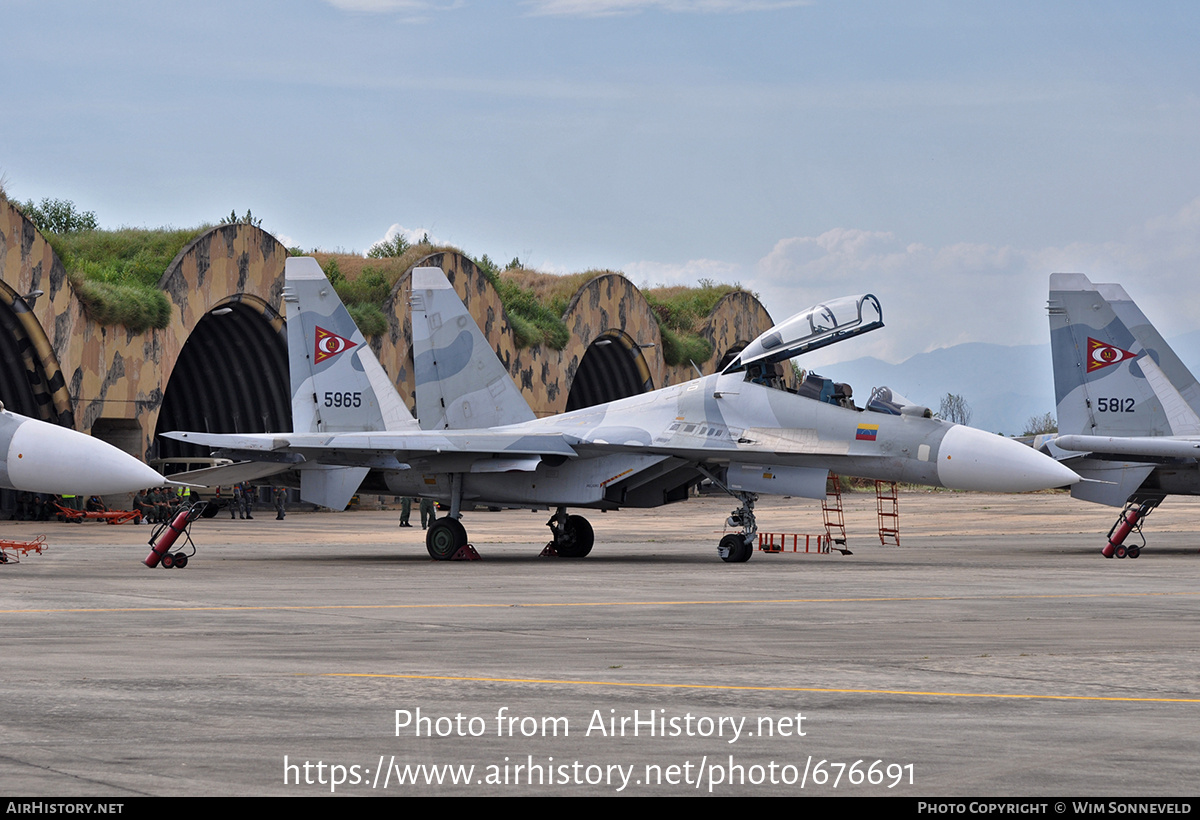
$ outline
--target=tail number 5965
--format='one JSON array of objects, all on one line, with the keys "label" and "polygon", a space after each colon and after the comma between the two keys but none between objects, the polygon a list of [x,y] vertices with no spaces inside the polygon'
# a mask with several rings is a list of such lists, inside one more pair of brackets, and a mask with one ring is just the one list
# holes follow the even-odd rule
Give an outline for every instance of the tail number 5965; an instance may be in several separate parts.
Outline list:
[{"label": "tail number 5965", "polygon": [[324,395],[324,407],[355,408],[362,406],[362,392],[347,392],[327,391]]}]

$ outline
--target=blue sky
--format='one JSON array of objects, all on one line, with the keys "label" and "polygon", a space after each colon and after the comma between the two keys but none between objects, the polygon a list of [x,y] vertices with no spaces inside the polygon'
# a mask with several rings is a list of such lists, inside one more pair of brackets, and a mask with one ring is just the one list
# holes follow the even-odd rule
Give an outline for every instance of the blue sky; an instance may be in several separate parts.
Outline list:
[{"label": "blue sky", "polygon": [[472,253],[563,272],[612,267],[641,284],[736,280],[759,293],[777,320],[821,299],[871,290],[881,298],[888,327],[828,355],[825,360],[873,354],[892,360],[968,340],[1020,344],[1045,341],[1047,276],[1056,270],[1083,271],[1095,281],[1120,281],[1167,336],[1200,328],[1200,8],[1192,3],[738,2],[734,0],[531,0],[527,2],[323,0],[175,3],[0,0],[0,76],[5,77],[0,133],[0,169],[13,199],[63,197],[97,213],[102,225],[190,225],[249,209],[290,245],[361,251],[393,232],[428,233]]}]

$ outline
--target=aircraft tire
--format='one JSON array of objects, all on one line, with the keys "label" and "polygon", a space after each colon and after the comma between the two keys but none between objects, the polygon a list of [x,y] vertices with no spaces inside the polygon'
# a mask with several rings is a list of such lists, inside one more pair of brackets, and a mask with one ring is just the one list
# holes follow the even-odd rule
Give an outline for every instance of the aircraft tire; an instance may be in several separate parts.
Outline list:
[{"label": "aircraft tire", "polygon": [[745,541],[744,536],[737,534],[727,534],[721,539],[718,549],[718,553],[724,562],[731,563],[743,563],[749,560],[753,552],[753,547]]},{"label": "aircraft tire", "polygon": [[434,521],[430,526],[426,536],[427,551],[434,560],[449,560],[463,546],[467,545],[467,535],[464,527],[458,520],[450,517],[443,517]]},{"label": "aircraft tire", "polygon": [[739,560],[740,564],[750,560],[754,553],[754,548],[753,543],[745,542],[743,538],[742,551]]},{"label": "aircraft tire", "polygon": [[582,516],[576,515],[570,515],[567,519],[566,526],[567,540],[563,543],[554,545],[559,557],[572,558],[583,558],[589,554],[594,544],[594,531],[588,520]]}]

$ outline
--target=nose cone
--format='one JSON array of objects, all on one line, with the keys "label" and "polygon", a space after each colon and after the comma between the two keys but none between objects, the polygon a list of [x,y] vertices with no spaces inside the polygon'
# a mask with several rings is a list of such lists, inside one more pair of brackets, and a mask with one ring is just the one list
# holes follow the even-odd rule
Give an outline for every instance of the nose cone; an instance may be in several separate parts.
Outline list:
[{"label": "nose cone", "polygon": [[938,452],[938,477],[943,486],[953,489],[998,492],[1022,492],[1067,486],[1081,480],[1075,472],[1049,457],[1017,441],[956,424],[945,435]]},{"label": "nose cone", "polygon": [[143,488],[163,485],[165,479],[160,474],[139,460],[99,439],[66,428],[27,418],[12,434],[7,456],[8,479],[15,488],[32,492],[98,494],[130,492]]}]

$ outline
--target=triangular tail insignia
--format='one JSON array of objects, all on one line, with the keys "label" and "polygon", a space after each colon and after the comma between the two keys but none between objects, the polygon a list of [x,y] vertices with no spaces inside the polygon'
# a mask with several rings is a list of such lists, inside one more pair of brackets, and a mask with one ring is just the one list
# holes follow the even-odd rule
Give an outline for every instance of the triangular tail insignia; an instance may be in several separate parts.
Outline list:
[{"label": "triangular tail insignia", "polygon": [[1088,346],[1087,371],[1091,372],[1118,363],[1127,359],[1135,358],[1138,354],[1089,337]]},{"label": "triangular tail insignia", "polygon": [[314,359],[314,363],[320,363],[356,346],[357,343],[345,337],[317,326]]}]

